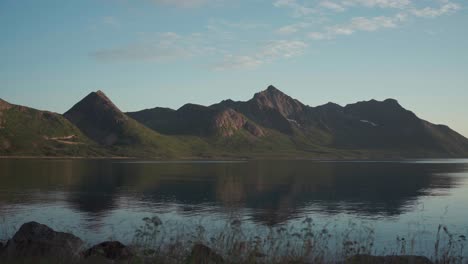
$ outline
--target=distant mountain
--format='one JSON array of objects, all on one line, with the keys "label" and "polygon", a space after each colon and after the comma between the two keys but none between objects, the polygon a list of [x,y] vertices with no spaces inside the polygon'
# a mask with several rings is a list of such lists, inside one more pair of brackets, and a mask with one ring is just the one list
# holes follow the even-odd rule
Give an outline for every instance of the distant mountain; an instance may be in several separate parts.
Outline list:
[{"label": "distant mountain", "polygon": [[97,91],[89,94],[64,114],[64,117],[74,124],[90,138],[96,142],[104,145],[127,144],[140,143],[141,139],[140,133],[131,131],[127,132],[132,125],[139,126],[118,109],[103,92]]},{"label": "distant mountain", "polygon": [[158,107],[124,114],[102,91],[90,93],[63,115],[12,105],[0,99],[0,152],[4,155],[21,155],[25,153],[43,155],[68,155],[79,153],[90,156],[101,155],[135,156],[153,158],[195,158],[240,157],[349,158],[411,158],[434,157],[468,157],[468,139],[444,125],[436,125],[419,118],[412,112],[403,108],[395,99],[364,101],[343,106],[331,102],[317,107],[308,106],[282,92],[273,86],[257,93],[248,101],[225,100],[210,106],[187,104],[176,110]]},{"label": "distant mountain", "polygon": [[172,135],[189,135],[206,137],[215,136],[230,137],[240,130],[243,130],[252,135],[259,137],[265,135],[262,129],[242,114],[230,108],[217,109],[199,105],[191,104],[187,104],[176,110],[164,108],[156,108],[144,110],[138,112],[126,113],[131,117],[152,129],[159,132]]},{"label": "distant mountain", "polygon": [[257,123],[265,127],[280,131],[280,132],[290,134],[293,130],[293,125],[290,120],[294,120],[304,112],[305,105],[283,93],[273,86],[269,86],[266,90],[255,94],[253,98],[246,102],[236,102],[229,100],[211,106],[211,108],[222,109],[229,107],[238,111]]},{"label": "distant mountain", "polygon": [[[382,102],[374,100],[360,102],[343,107],[333,103],[328,103],[322,106],[310,107],[285,94],[273,86],[269,86],[266,90],[255,94],[253,98],[245,102],[239,101],[226,100],[208,107],[188,104],[176,111],[165,108],[156,108],[129,114],[138,121],[159,132],[174,135],[188,134],[200,136],[214,135],[212,123],[215,115],[228,109],[246,117],[250,123],[262,131],[262,142],[270,141],[269,146],[275,151],[274,141],[278,140],[278,135],[282,135],[282,147],[277,150],[292,149],[300,152],[329,155],[337,154],[347,156],[357,152],[361,155],[385,157],[464,156],[468,154],[468,140],[446,126],[432,124],[419,118],[413,113],[405,109],[394,99],[388,99]],[[298,152],[293,155],[303,155]]]},{"label": "distant mountain", "polygon": [[38,110],[22,106],[12,104],[0,99],[0,155],[43,155],[58,156],[63,155],[72,156],[95,155],[100,155],[101,153],[95,149],[91,141],[77,128],[60,114]]},{"label": "distant mountain", "polygon": [[102,91],[97,91],[89,94],[64,114],[64,117],[79,128],[85,135],[95,142],[123,156],[130,155],[146,155],[162,157],[170,157],[177,151],[181,151],[185,146],[178,139],[162,135],[150,129],[131,118],[125,114],[118,108],[114,104]]}]

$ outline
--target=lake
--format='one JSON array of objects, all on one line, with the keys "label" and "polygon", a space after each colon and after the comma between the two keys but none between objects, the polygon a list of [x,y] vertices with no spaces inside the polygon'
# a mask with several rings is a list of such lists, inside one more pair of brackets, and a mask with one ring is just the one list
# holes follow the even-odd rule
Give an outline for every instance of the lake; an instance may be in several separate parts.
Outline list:
[{"label": "lake", "polygon": [[468,236],[468,159],[387,161],[324,161],[302,160],[216,161],[180,161],[168,162],[125,160],[95,160],[1,159],[0,164],[0,241],[12,236],[23,222],[36,221],[48,225],[57,230],[71,232],[80,237],[90,244],[110,239],[116,239],[126,243],[134,242],[135,230],[143,224],[142,218],[158,216],[161,220],[168,236],[185,230],[194,231],[202,225],[207,236],[221,232],[235,219],[239,220],[245,234],[253,236],[263,234],[274,228],[283,227],[290,230],[302,227],[306,218],[313,222],[315,228],[342,235],[350,230],[356,230],[355,235],[371,229],[376,251],[385,249],[398,250],[402,238],[415,242],[411,249],[411,253],[431,255],[439,224],[445,225],[451,234]]}]

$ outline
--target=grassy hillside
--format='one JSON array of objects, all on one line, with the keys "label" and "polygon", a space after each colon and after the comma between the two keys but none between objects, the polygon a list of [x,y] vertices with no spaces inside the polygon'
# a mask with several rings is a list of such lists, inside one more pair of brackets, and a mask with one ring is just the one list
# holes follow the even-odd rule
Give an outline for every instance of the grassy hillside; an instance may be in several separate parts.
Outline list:
[{"label": "grassy hillside", "polygon": [[58,156],[64,155],[69,156],[97,156],[106,155],[105,151],[94,144],[76,127],[61,115],[55,113],[38,110],[21,106],[12,105],[3,103],[4,107],[0,111],[0,155],[35,155]]}]

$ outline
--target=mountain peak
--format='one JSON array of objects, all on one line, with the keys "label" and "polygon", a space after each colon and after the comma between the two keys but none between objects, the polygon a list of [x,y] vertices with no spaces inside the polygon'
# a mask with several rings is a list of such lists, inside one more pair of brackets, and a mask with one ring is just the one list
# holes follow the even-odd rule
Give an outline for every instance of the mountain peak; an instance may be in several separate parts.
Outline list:
[{"label": "mountain peak", "polygon": [[383,102],[387,104],[395,105],[396,106],[400,106],[401,108],[401,106],[397,100],[392,98],[387,98],[389,99],[385,99]]},{"label": "mountain peak", "polygon": [[279,96],[288,96],[280,90],[274,86],[273,85],[269,85],[267,88],[267,89],[264,90],[255,94],[254,97],[257,96],[257,97],[262,95]]},{"label": "mountain peak", "polygon": [[73,107],[71,110],[76,106],[80,106],[85,107],[87,104],[87,107],[100,107],[122,114],[122,113],[118,107],[107,97],[105,93],[100,90],[93,92],[89,94]]},{"label": "mountain peak", "polygon": [[107,96],[101,91],[92,92],[76,104],[64,114],[65,117],[79,128],[89,137],[99,143],[102,143],[106,145],[112,145],[117,141],[118,137],[111,131],[118,130],[120,125],[128,120],[127,116],[121,112]]},{"label": "mountain peak", "polygon": [[378,107],[382,107],[403,108],[396,99],[390,98],[381,101],[374,99],[372,99],[368,101],[361,101],[354,103],[346,105],[346,107],[350,107],[360,105],[374,106]]},{"label": "mountain peak", "polygon": [[103,97],[107,98],[107,97],[103,91],[101,90],[96,90],[98,91],[94,92],[95,94],[101,97]]},{"label": "mountain peak", "polygon": [[269,85],[266,90],[272,92],[282,92],[274,86],[273,85]]},{"label": "mountain peak", "polygon": [[343,109],[343,107],[338,104],[331,102],[329,102],[327,103],[316,107],[316,109],[322,109],[326,111],[339,111]]},{"label": "mountain peak", "polygon": [[272,85],[270,85],[266,90],[256,93],[253,98],[250,102],[254,102],[259,108],[264,109],[275,109],[280,112],[283,116],[288,117],[295,113],[303,111],[304,105],[300,102],[292,98],[281,91]]}]

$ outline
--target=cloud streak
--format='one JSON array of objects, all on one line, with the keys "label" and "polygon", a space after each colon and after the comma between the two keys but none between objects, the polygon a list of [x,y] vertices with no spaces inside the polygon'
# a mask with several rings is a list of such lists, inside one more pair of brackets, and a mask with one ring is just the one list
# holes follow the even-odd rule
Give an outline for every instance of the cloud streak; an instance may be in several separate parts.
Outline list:
[{"label": "cloud streak", "polygon": [[355,6],[359,5],[367,7],[391,8],[396,8],[401,9],[411,5],[411,0],[345,0],[341,3],[346,6]]},{"label": "cloud streak", "polygon": [[301,17],[309,15],[316,12],[316,10],[312,8],[306,6],[297,2],[297,0],[277,0],[273,3],[275,7],[285,7],[291,9],[294,17]]},{"label": "cloud streak", "polygon": [[226,55],[223,61],[214,67],[215,70],[249,69],[253,69],[267,63],[271,63],[277,60],[282,59],[287,59],[301,55],[304,53],[308,46],[305,42],[297,40],[274,40],[266,43],[253,54],[249,55],[231,55],[233,54]]},{"label": "cloud streak", "polygon": [[[430,0],[424,1],[425,7],[414,0],[319,0],[312,3],[304,0],[272,0],[273,7],[286,9],[290,17],[290,23],[277,27],[264,21],[254,20],[229,21],[224,19],[208,18],[200,33],[192,33],[180,34],[173,32],[159,33],[142,41],[136,41],[125,46],[103,48],[89,54],[93,58],[101,62],[142,61],[167,62],[177,60],[184,60],[197,57],[205,60],[204,64],[215,70],[246,69],[254,69],[266,64],[299,56],[305,53],[310,45],[316,41],[336,39],[341,36],[347,36],[362,32],[373,32],[400,27],[404,22],[412,18],[433,18],[454,13],[461,9],[461,5],[451,0]],[[183,8],[194,8],[213,3],[219,3],[226,0],[151,0],[155,3]],[[353,14],[356,8],[374,8],[373,12],[381,12],[385,15],[349,17],[348,13]],[[117,25],[121,24],[113,17],[104,17],[103,22],[108,25]],[[341,13],[340,17],[348,17],[346,22],[333,22],[337,12]]]},{"label": "cloud streak", "polygon": [[346,0],[341,2],[342,5],[348,6],[361,5],[370,7],[391,8],[402,9],[392,16],[378,16],[369,18],[363,17],[352,17],[348,23],[329,26],[327,26],[322,30],[309,32],[307,35],[308,38],[314,40],[329,40],[341,35],[351,35],[360,31],[371,32],[398,27],[410,17],[433,18],[444,15],[453,13],[461,9],[460,5],[449,0],[438,0],[439,6],[437,7],[432,7],[416,8],[410,0]]},{"label": "cloud streak", "polygon": [[165,5],[178,7],[183,8],[193,8],[202,6],[215,1],[211,0],[152,0],[154,3],[159,4]]},{"label": "cloud streak", "polygon": [[461,9],[461,5],[451,2],[447,1],[443,4],[439,8],[427,7],[420,9],[415,9],[411,10],[411,14],[418,17],[433,18],[447,14],[453,13]]},{"label": "cloud streak", "polygon": [[121,47],[100,49],[100,50],[90,53],[91,57],[99,61],[106,62],[131,61],[151,61],[162,62],[192,57],[211,51],[209,47],[210,46],[202,45],[202,36],[198,34],[192,34],[187,36],[183,36],[173,32],[157,33],[155,40],[147,40]]}]

